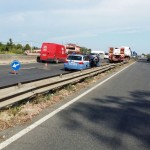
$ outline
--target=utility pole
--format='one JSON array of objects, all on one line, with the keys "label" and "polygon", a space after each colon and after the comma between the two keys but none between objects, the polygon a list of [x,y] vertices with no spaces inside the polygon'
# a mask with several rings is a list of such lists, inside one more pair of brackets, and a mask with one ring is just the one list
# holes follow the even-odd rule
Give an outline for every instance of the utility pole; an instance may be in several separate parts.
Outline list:
[{"label": "utility pole", "polygon": [[31,54],[32,52],[32,41],[31,43]]}]

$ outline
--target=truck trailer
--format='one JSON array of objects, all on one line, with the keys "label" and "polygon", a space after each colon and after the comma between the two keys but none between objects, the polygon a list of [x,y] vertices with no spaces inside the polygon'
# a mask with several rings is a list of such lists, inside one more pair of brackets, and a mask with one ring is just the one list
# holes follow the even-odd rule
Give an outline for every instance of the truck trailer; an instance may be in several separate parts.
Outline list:
[{"label": "truck trailer", "polygon": [[110,62],[115,62],[128,61],[131,57],[132,53],[130,47],[127,47],[124,46],[120,47],[116,47],[118,48],[112,47],[110,47],[109,50],[109,59],[108,57],[109,61]]},{"label": "truck trailer", "polygon": [[66,60],[67,56],[67,54],[65,46],[63,45],[58,44],[54,43],[43,43],[41,48],[40,55],[37,59],[38,62],[53,62],[57,63],[60,62],[64,62]]}]

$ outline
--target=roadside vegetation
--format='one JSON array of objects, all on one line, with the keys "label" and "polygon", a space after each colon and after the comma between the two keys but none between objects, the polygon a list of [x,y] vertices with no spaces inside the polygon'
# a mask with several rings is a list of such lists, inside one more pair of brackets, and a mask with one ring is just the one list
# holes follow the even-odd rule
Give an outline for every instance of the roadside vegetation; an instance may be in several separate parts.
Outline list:
[{"label": "roadside vegetation", "polygon": [[[23,53],[27,50],[30,50],[31,48],[31,46],[28,44],[23,45],[19,44],[17,44],[13,43],[12,39],[10,38],[8,42],[5,44],[1,42],[0,43],[0,54],[25,54]],[[33,50],[34,49],[39,49],[37,47],[32,47]]]},{"label": "roadside vegetation", "polygon": [[[30,44],[26,44],[24,45],[20,44],[16,44],[12,41],[11,37],[8,42],[5,44],[1,42],[0,43],[0,54],[24,54],[26,50],[29,50],[33,49],[31,50],[39,49],[39,48],[34,46],[32,47],[31,48]],[[91,51],[92,50],[85,47],[81,47],[80,51],[82,52],[80,53],[86,54],[90,54]]]},{"label": "roadside vegetation", "polygon": [[150,58],[150,54],[146,54],[148,55],[145,57]]}]

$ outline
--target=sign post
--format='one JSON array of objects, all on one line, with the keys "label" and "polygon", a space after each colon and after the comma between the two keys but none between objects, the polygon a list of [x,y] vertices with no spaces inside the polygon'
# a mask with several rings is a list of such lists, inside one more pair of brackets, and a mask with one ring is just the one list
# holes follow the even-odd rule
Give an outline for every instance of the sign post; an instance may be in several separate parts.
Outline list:
[{"label": "sign post", "polygon": [[20,68],[21,67],[21,63],[17,60],[15,60],[11,63],[11,67],[13,71],[10,73],[15,74],[17,74],[17,72]]}]

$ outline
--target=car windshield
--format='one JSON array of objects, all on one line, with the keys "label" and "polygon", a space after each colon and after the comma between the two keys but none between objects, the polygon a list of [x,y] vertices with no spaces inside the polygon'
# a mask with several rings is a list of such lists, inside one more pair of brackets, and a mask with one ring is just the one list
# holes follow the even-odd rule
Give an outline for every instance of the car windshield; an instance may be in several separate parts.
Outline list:
[{"label": "car windshield", "polygon": [[71,60],[80,60],[78,61],[82,60],[82,57],[80,56],[70,56],[72,55],[68,56],[68,58],[66,59]]}]

